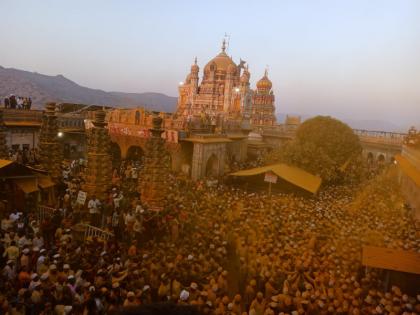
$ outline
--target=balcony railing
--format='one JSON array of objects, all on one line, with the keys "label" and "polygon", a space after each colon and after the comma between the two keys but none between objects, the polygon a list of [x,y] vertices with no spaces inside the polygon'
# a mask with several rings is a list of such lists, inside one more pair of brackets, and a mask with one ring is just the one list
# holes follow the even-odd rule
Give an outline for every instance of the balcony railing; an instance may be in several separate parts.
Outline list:
[{"label": "balcony railing", "polygon": [[104,240],[108,240],[113,238],[114,236],[114,234],[90,225],[86,225],[85,236],[85,240],[88,239],[96,238]]},{"label": "balcony railing", "polygon": [[41,124],[42,122],[42,111],[40,110],[25,110],[7,109],[3,109],[3,119],[5,123],[23,122],[32,123],[37,123]]},{"label": "balcony railing", "polygon": [[37,216],[38,222],[42,222],[43,221],[47,218],[51,218],[53,214],[56,209],[54,208],[43,205],[39,205],[38,207],[38,211]]},{"label": "balcony railing", "polygon": [[400,146],[402,145],[407,134],[403,133],[388,132],[382,131],[374,131],[357,129],[353,129],[354,133],[359,136],[360,140],[363,142],[375,143],[379,144],[396,145]]}]

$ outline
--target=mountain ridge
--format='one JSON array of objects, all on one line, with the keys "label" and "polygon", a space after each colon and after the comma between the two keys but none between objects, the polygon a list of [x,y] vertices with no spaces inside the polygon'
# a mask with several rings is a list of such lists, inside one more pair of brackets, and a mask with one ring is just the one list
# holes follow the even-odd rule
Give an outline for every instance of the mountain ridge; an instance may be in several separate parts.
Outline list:
[{"label": "mountain ridge", "polygon": [[60,74],[53,76],[12,68],[7,68],[0,66],[0,96],[4,97],[11,94],[26,97],[32,97],[33,108],[42,108],[46,102],[52,101],[101,105],[120,107],[145,107],[151,110],[174,112],[178,98],[155,92],[135,93],[115,92],[109,92],[99,89],[94,89],[82,86]]}]

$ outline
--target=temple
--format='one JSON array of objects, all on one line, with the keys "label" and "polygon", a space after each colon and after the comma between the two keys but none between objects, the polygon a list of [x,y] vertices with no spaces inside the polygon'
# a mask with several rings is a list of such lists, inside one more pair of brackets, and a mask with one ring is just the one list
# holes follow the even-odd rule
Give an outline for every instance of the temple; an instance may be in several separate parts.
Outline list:
[{"label": "temple", "polygon": [[187,76],[184,82],[180,83],[177,109],[176,113],[178,117],[183,117],[191,120],[195,117],[200,117],[207,116],[211,124],[215,126],[223,125],[223,122],[239,120],[243,123],[249,123],[253,126],[273,126],[276,122],[275,114],[274,95],[272,89],[272,84],[266,71],[262,79],[258,81],[256,90],[251,89],[250,84],[250,73],[245,61],[241,60],[238,65],[227,55],[225,41],[223,41],[221,52],[205,65],[201,82],[199,76],[199,68],[196,58],[190,72]]}]

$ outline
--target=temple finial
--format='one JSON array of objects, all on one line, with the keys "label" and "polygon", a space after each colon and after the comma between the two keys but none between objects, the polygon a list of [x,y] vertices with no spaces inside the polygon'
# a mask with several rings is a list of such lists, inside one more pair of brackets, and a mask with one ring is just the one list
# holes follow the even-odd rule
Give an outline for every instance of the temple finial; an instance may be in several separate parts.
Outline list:
[{"label": "temple finial", "polygon": [[194,62],[195,65],[197,65],[197,57],[195,57]]},{"label": "temple finial", "polygon": [[226,48],[226,41],[224,37],[222,44],[222,52],[225,52]]}]

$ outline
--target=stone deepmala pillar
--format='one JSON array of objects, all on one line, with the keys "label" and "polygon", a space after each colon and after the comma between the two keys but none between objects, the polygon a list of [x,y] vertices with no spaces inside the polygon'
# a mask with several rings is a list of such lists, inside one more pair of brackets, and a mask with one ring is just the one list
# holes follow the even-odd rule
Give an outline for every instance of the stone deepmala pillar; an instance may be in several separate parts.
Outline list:
[{"label": "stone deepmala pillar", "polygon": [[169,167],[169,154],[165,147],[165,141],[161,136],[163,131],[161,127],[162,122],[162,118],[158,116],[155,112],[152,120],[153,126],[150,130],[151,136],[146,143],[145,150],[145,159],[143,171],[139,177],[139,191],[141,195],[141,202],[151,210],[162,210],[165,205],[165,199],[168,189],[167,190],[168,184],[167,180],[170,168]]},{"label": "stone deepmala pillar", "polygon": [[39,150],[40,160],[42,168],[48,171],[50,175],[54,180],[58,180],[61,175],[62,149],[62,145],[59,141],[58,134],[58,124],[57,117],[55,113],[56,103],[47,103],[44,110],[43,114],[38,146]]},{"label": "stone deepmala pillar", "polygon": [[0,159],[9,159],[7,144],[6,139],[6,129],[4,125],[3,116],[3,112],[4,111],[0,110]]},{"label": "stone deepmala pillar", "polygon": [[111,141],[106,126],[105,118],[106,114],[103,110],[100,110],[95,113],[95,118],[93,122],[94,127],[88,131],[87,160],[87,166],[85,174],[85,184],[83,188],[87,193],[89,198],[94,195],[101,200],[105,200],[107,196],[107,191],[111,188],[112,166],[112,162],[110,152]]}]

